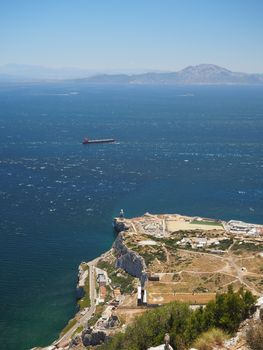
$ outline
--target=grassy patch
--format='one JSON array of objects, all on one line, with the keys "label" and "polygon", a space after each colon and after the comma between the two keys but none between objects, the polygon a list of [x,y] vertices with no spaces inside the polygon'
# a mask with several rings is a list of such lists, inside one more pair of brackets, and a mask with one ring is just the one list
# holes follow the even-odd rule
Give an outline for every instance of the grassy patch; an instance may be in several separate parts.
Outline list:
[{"label": "grassy patch", "polygon": [[160,250],[157,250],[155,254],[154,254],[156,258],[160,261],[165,262],[167,259],[166,254],[163,249],[158,249]]},{"label": "grassy patch", "polygon": [[76,324],[77,321],[74,317],[73,319],[71,319],[62,331],[61,330],[60,336],[63,336],[65,334]]},{"label": "grassy patch", "polygon": [[111,289],[107,284],[106,288],[107,292],[105,299],[105,303],[110,301],[111,299],[112,301],[112,290]]},{"label": "grassy patch", "polygon": [[216,226],[223,227],[221,223],[213,221],[199,221],[195,220],[191,222],[190,223],[190,224],[199,225],[207,225]]},{"label": "grassy patch", "polygon": [[144,259],[146,266],[147,266],[152,263],[155,259],[156,258],[160,261],[165,262],[166,260],[166,255],[163,249],[161,248],[154,249],[154,248],[149,249],[145,249],[145,248],[141,247],[133,251],[139,252],[137,253]]},{"label": "grassy patch", "polygon": [[217,249],[222,250],[226,250],[233,244],[233,240],[232,238],[230,239],[226,239],[219,241],[219,245],[216,246]]},{"label": "grassy patch", "polygon": [[163,243],[168,246],[175,247],[176,247],[176,242],[180,241],[185,235],[183,234],[186,232],[182,231],[178,231],[173,234],[173,238],[162,238],[151,236],[147,236],[147,239],[150,239],[155,241],[159,243]]},{"label": "grassy patch", "polygon": [[177,242],[178,242],[184,237],[182,235],[178,236],[178,237],[174,239],[170,238],[161,239],[159,240],[160,242],[166,244],[164,245],[168,247],[169,248],[173,248],[171,249],[176,250],[178,247]]},{"label": "grassy patch", "polygon": [[223,343],[227,336],[222,330],[215,328],[213,328],[208,331],[200,335],[194,343],[194,347],[198,349],[199,350],[211,350],[216,346],[222,346]]},{"label": "grassy patch", "polygon": [[130,293],[134,290],[133,283],[134,277],[133,277],[124,271],[125,270],[116,269],[115,266],[109,263],[102,260],[100,260],[97,265],[97,267],[107,272],[108,276],[111,280],[113,286],[116,287],[120,287],[122,293]]},{"label": "grassy patch", "polygon": [[111,264],[108,262],[101,260],[97,263],[97,267],[103,270],[106,270],[108,274],[113,273],[111,272],[115,271],[115,268],[113,264]]},{"label": "grassy patch", "polygon": [[88,320],[88,326],[90,327],[95,325],[98,320],[102,315],[103,307],[103,305],[98,305],[96,308],[95,314],[94,314],[92,318]]},{"label": "grassy patch", "polygon": [[84,271],[88,270],[89,268],[88,264],[84,263],[81,263],[81,266]]},{"label": "grassy patch", "polygon": [[262,244],[258,245],[257,245],[253,243],[245,242],[241,242],[241,245],[240,242],[236,242],[231,249],[234,251],[242,251],[240,250],[255,251],[255,252],[262,251],[263,249],[263,248]]},{"label": "grassy patch", "polygon": [[84,328],[83,324],[82,326],[81,324],[76,330],[73,335],[73,336],[82,332]]},{"label": "grassy patch", "polygon": [[146,266],[147,266],[153,262],[155,258],[155,255],[153,253],[145,251],[141,251],[139,252],[140,256],[142,256],[145,262]]}]

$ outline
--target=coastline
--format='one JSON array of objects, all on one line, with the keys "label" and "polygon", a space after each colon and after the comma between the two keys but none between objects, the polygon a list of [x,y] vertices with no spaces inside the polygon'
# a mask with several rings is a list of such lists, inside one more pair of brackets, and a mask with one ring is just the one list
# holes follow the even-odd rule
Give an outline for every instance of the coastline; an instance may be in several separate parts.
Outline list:
[{"label": "coastline", "polygon": [[[113,220],[114,229],[118,234],[111,249],[89,262],[82,262],[79,266],[78,281],[76,289],[77,298],[80,309],[64,329],[63,334],[49,346],[43,348],[35,347],[31,350],[56,350],[82,349],[82,346],[91,346],[101,344],[117,332],[125,330],[128,320],[122,321],[122,309],[132,315],[131,319],[152,307],[156,307],[171,301],[179,300],[190,303],[193,308],[203,305],[215,298],[215,292],[198,288],[195,292],[183,291],[172,292],[167,300],[163,296],[157,295],[154,285],[166,278],[164,283],[181,283],[169,281],[169,274],[175,276],[178,272],[162,271],[163,267],[167,263],[173,266],[170,248],[176,249],[180,254],[186,254],[205,258],[222,264],[225,256],[229,265],[228,270],[223,266],[221,273],[229,277],[235,273],[236,280],[258,296],[262,295],[263,290],[259,290],[257,286],[247,282],[240,272],[243,268],[238,266],[229,252],[237,243],[240,247],[247,242],[253,243],[259,256],[263,257],[263,226],[245,223],[233,220],[227,222],[208,218],[190,217],[174,214],[153,215],[146,212],[142,217],[127,219],[120,217]],[[205,274],[214,273],[208,265],[205,272],[192,271],[193,274]],[[177,232],[181,239],[170,239]],[[243,274],[257,274],[244,269]],[[150,258],[149,256],[150,249],[156,249]],[[85,291],[88,282],[89,294]],[[139,292],[144,294],[139,301]],[[187,236],[183,237],[181,232],[186,232]],[[132,286],[131,290],[124,288]],[[85,301],[82,306],[81,301]],[[166,290],[165,294],[169,294]]]}]

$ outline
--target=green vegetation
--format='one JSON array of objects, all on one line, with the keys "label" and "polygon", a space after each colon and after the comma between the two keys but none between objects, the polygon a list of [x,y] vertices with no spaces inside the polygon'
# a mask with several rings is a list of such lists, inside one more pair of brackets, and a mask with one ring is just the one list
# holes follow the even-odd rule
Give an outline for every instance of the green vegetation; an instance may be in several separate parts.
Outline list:
[{"label": "green vegetation", "polygon": [[105,299],[105,303],[110,302],[108,301],[112,300],[113,296],[112,295],[112,291],[109,285],[106,286],[107,293]]},{"label": "green vegetation", "polygon": [[219,245],[216,246],[217,249],[222,250],[226,250],[233,244],[233,240],[232,238],[230,239],[226,239],[219,241]]},{"label": "green vegetation", "polygon": [[107,272],[108,276],[111,280],[112,284],[114,287],[118,287],[120,288],[122,293],[131,293],[134,289],[133,282],[134,278],[125,272],[124,270],[116,269],[115,266],[106,261],[100,260],[97,265],[100,269],[104,270]]},{"label": "green vegetation", "polygon": [[193,346],[199,350],[211,350],[216,346],[222,346],[223,342],[226,340],[227,336],[225,332],[220,329],[217,328],[213,328],[203,333],[198,337]]},{"label": "green vegetation", "polygon": [[61,330],[60,336],[63,336],[65,334],[76,324],[77,321],[74,317],[73,319],[71,319],[62,331]]},{"label": "green vegetation", "polygon": [[115,271],[115,267],[110,263],[103,260],[99,260],[98,264],[97,262],[97,267],[101,269],[106,271],[108,274],[108,275]]},{"label": "green vegetation", "polygon": [[95,325],[98,320],[102,315],[103,307],[103,305],[98,305],[96,308],[96,309],[95,313],[91,319],[89,319],[88,324],[89,327],[91,327]]},{"label": "green vegetation", "polygon": [[185,235],[182,233],[186,233],[184,231],[180,231],[175,233],[177,234],[172,237],[174,238],[160,238],[149,236],[148,235],[148,239],[151,239],[161,244],[163,243],[168,247],[175,248],[175,249],[177,248],[177,244],[176,243],[182,239]]},{"label": "green vegetation", "polygon": [[235,242],[235,243],[231,249],[237,253],[238,255],[239,251],[245,250],[252,251],[258,252],[256,251],[262,251],[263,249],[263,248],[262,244],[257,244],[248,242],[244,242],[240,241],[242,242]]},{"label": "green vegetation", "polygon": [[90,300],[89,291],[90,293],[89,286],[89,276],[88,276],[85,281],[84,290],[84,297],[78,301],[78,303],[80,310],[84,309],[85,307],[89,307],[90,305]]},{"label": "green vegetation", "polygon": [[193,291],[195,293],[204,293],[208,292],[208,289],[200,285],[201,286],[196,287]]},{"label": "green vegetation", "polygon": [[73,336],[82,332],[84,328],[83,324],[82,326],[81,324],[76,330],[73,335]]},{"label": "green vegetation", "polygon": [[142,256],[145,262],[146,266],[147,266],[151,263],[157,258],[158,260],[163,262],[166,261],[166,255],[163,249],[161,248],[157,249],[153,251],[148,250],[144,248],[145,249],[140,248],[142,249],[133,250],[136,251]]},{"label": "green vegetation", "polygon": [[190,224],[199,225],[207,225],[218,226],[223,227],[221,223],[214,221],[199,221],[195,220],[191,222],[190,223]]},{"label": "green vegetation", "polygon": [[[241,321],[248,317],[254,304],[255,299],[250,292],[242,289],[235,293],[230,286],[228,293],[217,295],[216,300],[209,302],[205,308],[200,308],[196,310],[191,310],[188,305],[179,302],[175,302],[147,312],[137,319],[132,325],[128,326],[125,333],[120,333],[114,336],[108,343],[101,346],[97,349],[104,350],[115,350],[119,349],[136,350],[144,350],[151,346],[156,346],[162,344],[165,333],[169,333],[171,338],[171,346],[177,350],[182,350],[191,346],[198,337],[204,332],[216,327],[230,334],[236,331]],[[220,339],[218,333],[213,339]]]},{"label": "green vegetation", "polygon": [[86,263],[81,263],[81,266],[84,271],[88,270],[89,268],[88,264]]},{"label": "green vegetation", "polygon": [[166,241],[170,241],[175,242],[172,244],[175,244],[176,240],[170,239],[171,240],[157,238],[155,237],[147,236],[147,238],[155,241],[159,243],[158,245],[154,246],[140,246],[136,244],[128,242],[127,247],[135,252],[137,252],[140,256],[144,258],[145,264],[148,266],[150,264],[157,258],[158,260],[163,262],[166,261],[166,254],[162,247],[161,248],[161,244],[167,244]]}]

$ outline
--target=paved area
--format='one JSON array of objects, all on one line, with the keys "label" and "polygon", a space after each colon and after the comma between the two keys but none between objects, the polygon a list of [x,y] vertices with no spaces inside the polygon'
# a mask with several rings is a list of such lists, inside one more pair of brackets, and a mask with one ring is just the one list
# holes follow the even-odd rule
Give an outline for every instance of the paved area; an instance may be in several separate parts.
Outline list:
[{"label": "paved area", "polygon": [[78,327],[82,326],[86,327],[87,323],[94,313],[96,309],[96,296],[97,298],[96,292],[95,277],[96,279],[95,272],[95,266],[99,258],[96,258],[88,263],[89,269],[89,286],[90,292],[89,290],[90,300],[90,306],[87,310],[84,315],[81,316],[73,327],[69,329],[69,331],[62,336],[59,340],[54,343],[54,345],[57,345],[62,346],[63,344],[67,344],[71,339],[72,335],[74,334]]}]

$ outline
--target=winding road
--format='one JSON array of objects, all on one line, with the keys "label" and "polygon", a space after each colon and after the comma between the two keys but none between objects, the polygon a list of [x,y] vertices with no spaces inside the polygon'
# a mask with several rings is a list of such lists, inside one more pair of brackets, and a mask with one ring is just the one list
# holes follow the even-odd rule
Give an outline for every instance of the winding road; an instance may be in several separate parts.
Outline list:
[{"label": "winding road", "polygon": [[71,339],[71,338],[77,329],[77,328],[81,326],[85,327],[90,318],[92,317],[96,309],[96,296],[97,298],[95,279],[96,278],[95,273],[95,267],[100,257],[88,262],[89,270],[89,289],[90,303],[90,307],[86,310],[85,314],[80,316],[77,321],[63,336],[53,343],[56,347],[62,347],[69,343]]}]

